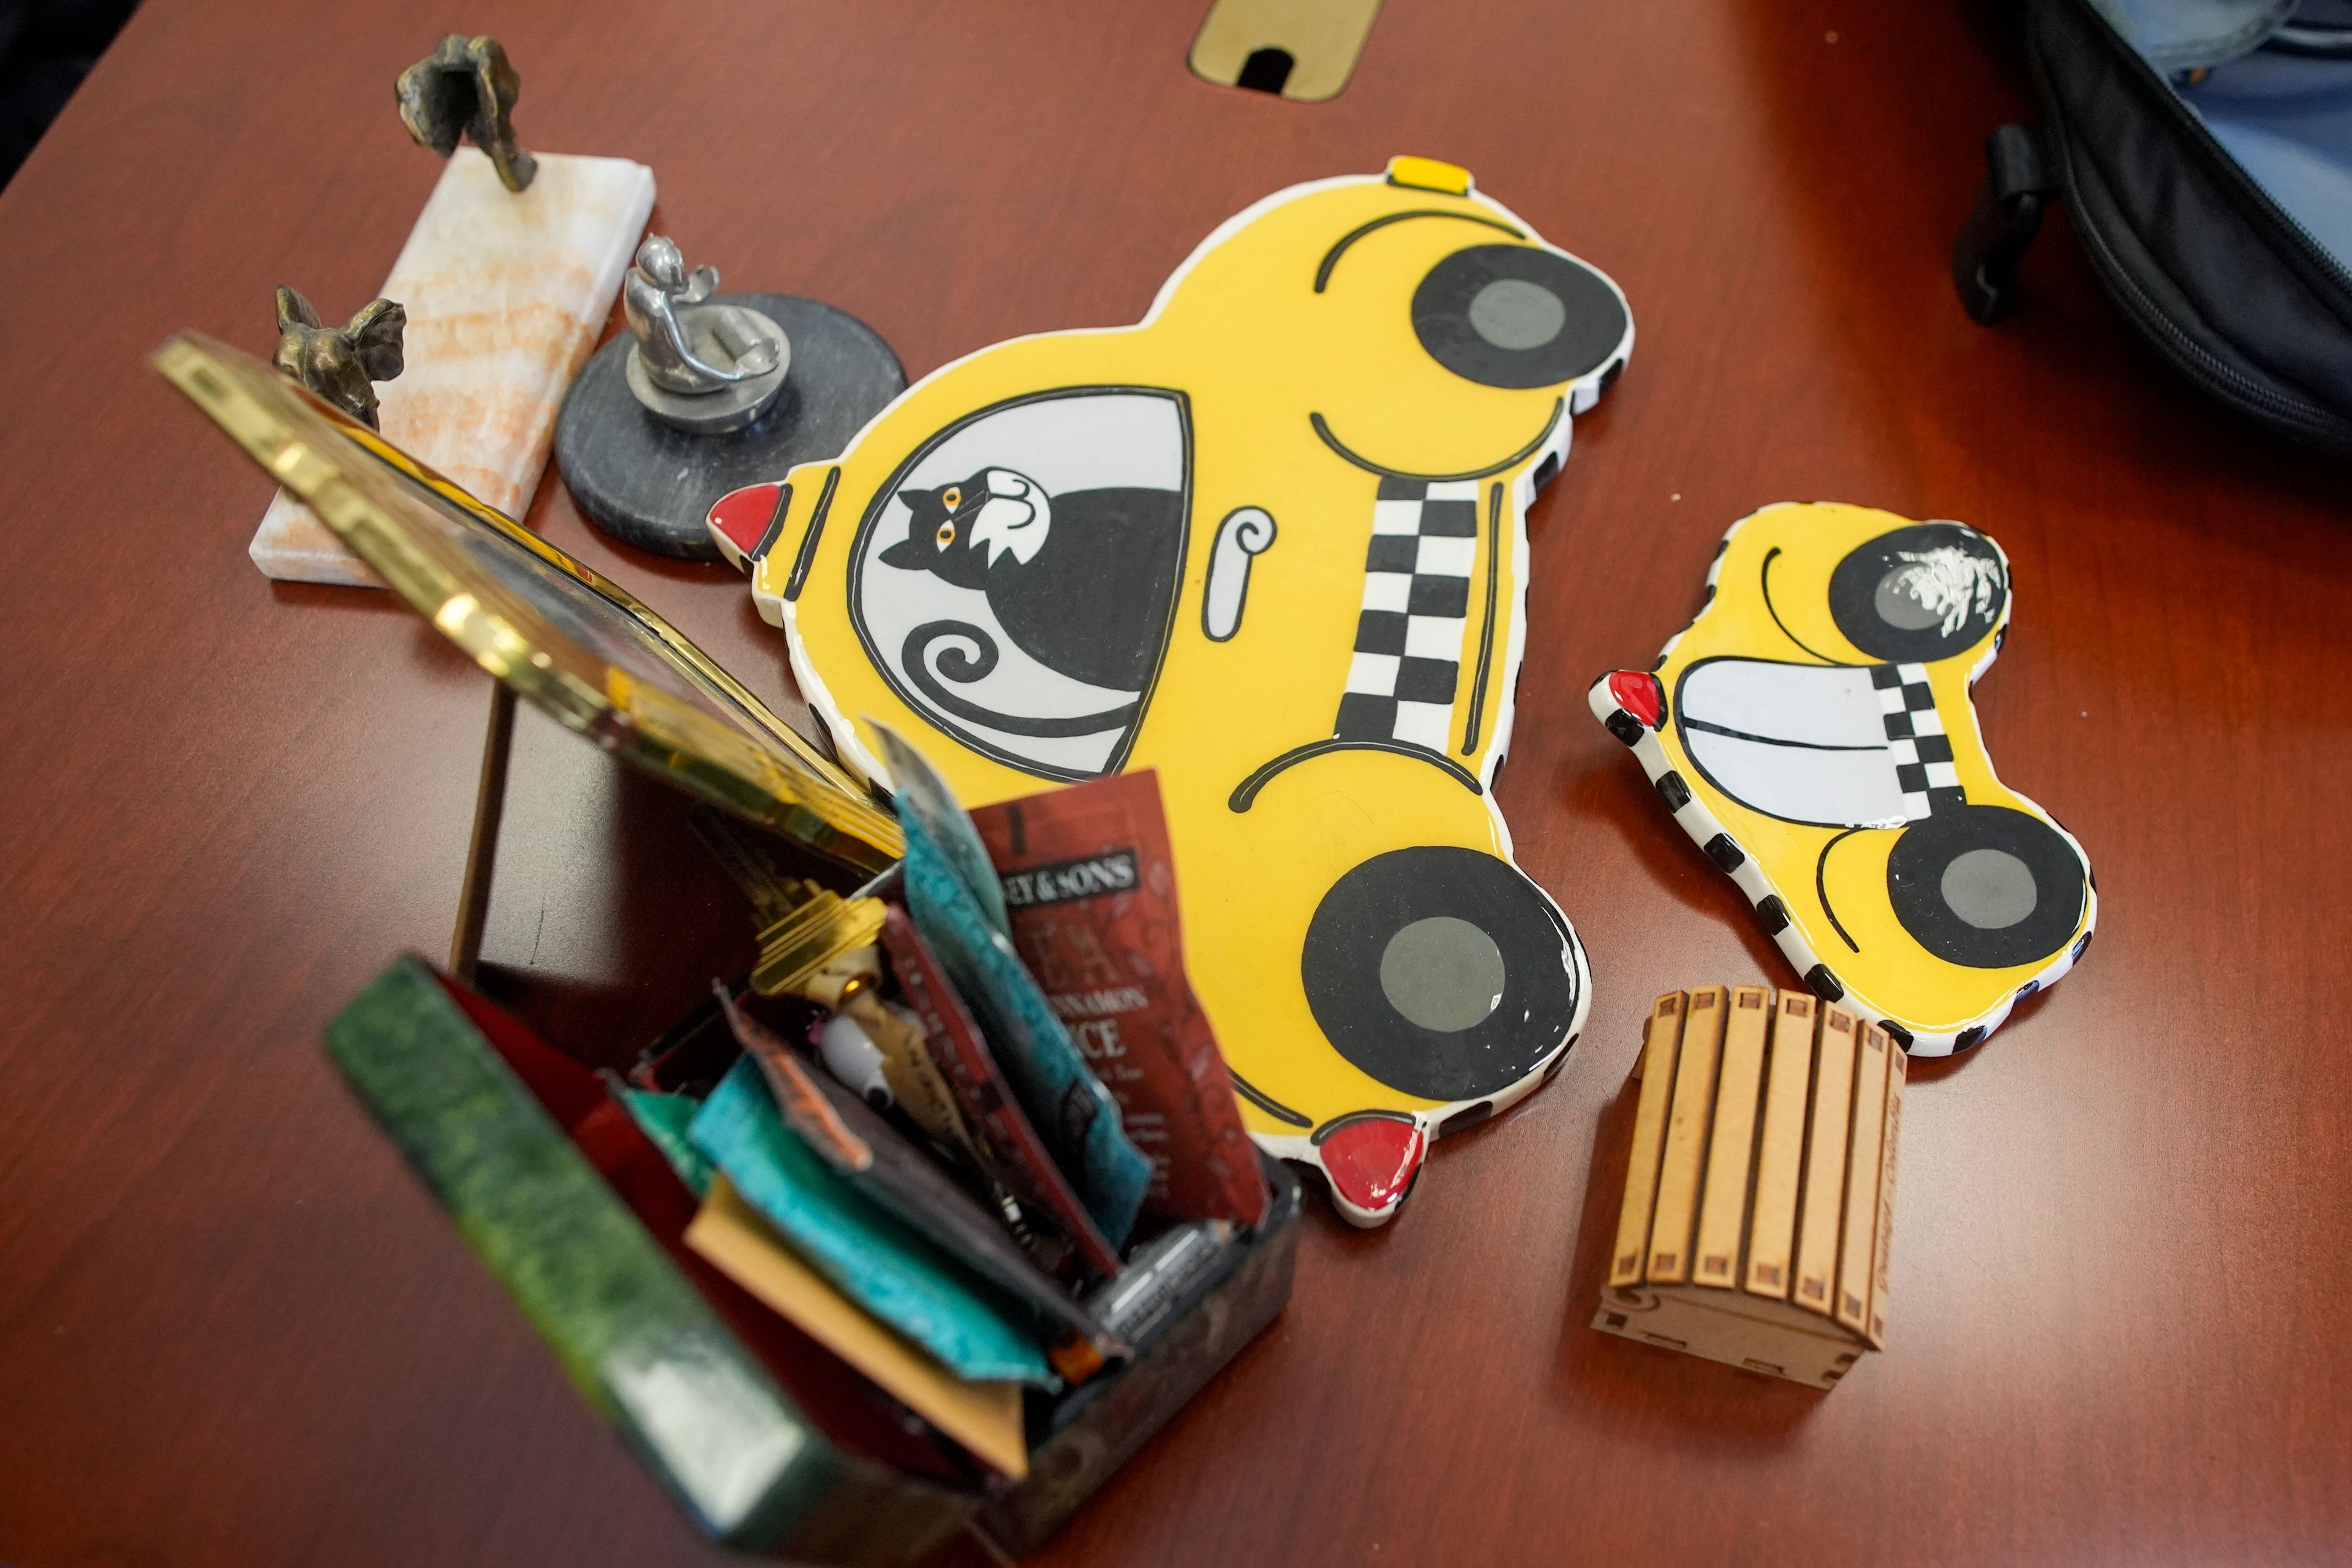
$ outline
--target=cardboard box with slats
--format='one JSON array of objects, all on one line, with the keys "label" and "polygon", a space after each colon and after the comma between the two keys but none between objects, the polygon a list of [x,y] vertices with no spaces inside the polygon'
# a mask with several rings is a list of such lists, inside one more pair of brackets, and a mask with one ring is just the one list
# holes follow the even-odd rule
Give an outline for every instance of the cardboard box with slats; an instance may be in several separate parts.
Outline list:
[{"label": "cardboard box with slats", "polygon": [[1906,1058],[1881,1028],[1801,991],[1718,985],[1660,995],[1651,1008],[1634,1075],[1641,1084],[1624,1194],[1596,1329],[1816,1386],[1832,1387],[1865,1352],[1884,1348],[1896,1144]]}]

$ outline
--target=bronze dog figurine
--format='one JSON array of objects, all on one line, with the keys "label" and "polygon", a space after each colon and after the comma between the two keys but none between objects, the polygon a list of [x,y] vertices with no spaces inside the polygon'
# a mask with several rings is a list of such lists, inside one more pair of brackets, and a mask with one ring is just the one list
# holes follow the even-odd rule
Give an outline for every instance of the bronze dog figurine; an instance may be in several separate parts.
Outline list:
[{"label": "bronze dog figurine", "polygon": [[384,298],[373,300],[341,328],[325,328],[313,306],[296,289],[282,285],[276,293],[276,310],[279,337],[273,359],[274,368],[373,429],[378,427],[378,400],[371,383],[396,378],[404,370],[404,307]]}]

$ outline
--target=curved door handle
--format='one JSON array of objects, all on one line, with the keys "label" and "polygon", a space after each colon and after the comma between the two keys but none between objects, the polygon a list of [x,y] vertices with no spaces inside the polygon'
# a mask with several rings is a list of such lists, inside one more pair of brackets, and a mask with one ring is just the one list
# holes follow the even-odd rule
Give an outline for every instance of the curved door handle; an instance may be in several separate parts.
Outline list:
[{"label": "curved door handle", "polygon": [[1238,631],[1244,607],[1253,558],[1269,549],[1276,536],[1276,523],[1268,512],[1258,507],[1241,507],[1229,513],[1219,525],[1212,550],[1202,603],[1202,627],[1208,638],[1220,643],[1230,639]]}]

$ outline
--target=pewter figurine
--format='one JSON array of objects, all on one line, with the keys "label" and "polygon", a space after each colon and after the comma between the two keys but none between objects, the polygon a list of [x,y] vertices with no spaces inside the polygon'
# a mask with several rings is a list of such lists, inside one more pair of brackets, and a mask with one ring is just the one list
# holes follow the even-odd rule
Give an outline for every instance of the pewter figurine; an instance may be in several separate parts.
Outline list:
[{"label": "pewter figurine", "polygon": [[719,282],[718,271],[706,264],[687,274],[679,247],[667,237],[647,236],[624,281],[624,309],[648,376],[664,390],[696,395],[763,374],[776,367],[775,345],[762,339],[728,341],[723,321],[716,331],[719,348],[734,360],[729,367],[709,363],[698,356],[677,310],[707,302]]},{"label": "pewter figurine", "polygon": [[276,313],[279,336],[273,358],[274,368],[373,429],[379,427],[378,399],[370,384],[396,378],[404,370],[404,307],[382,298],[371,301],[341,328],[325,328],[315,308],[296,289],[282,285],[276,292]]},{"label": "pewter figurine", "polygon": [[666,237],[647,236],[623,282],[624,311],[634,339],[626,364],[626,383],[641,405],[674,428],[701,435],[736,431],[751,423],[772,403],[783,386],[791,354],[790,341],[772,319],[742,304],[712,299],[719,276],[708,265],[688,271],[677,246]]},{"label": "pewter figurine", "polygon": [[434,53],[406,68],[396,80],[395,92],[402,120],[415,141],[447,158],[464,138],[468,138],[490,158],[503,184],[511,192],[523,192],[536,175],[536,160],[518,144],[509,117],[519,96],[520,79],[497,38],[446,35]]},{"label": "pewter figurine", "polygon": [[553,458],[580,510],[594,525],[630,546],[687,560],[716,560],[719,552],[705,519],[717,500],[802,463],[836,456],[866,423],[906,388],[905,373],[886,342],[856,318],[814,300],[772,292],[719,293],[719,274],[709,266],[690,268],[671,239],[655,235],[643,240],[621,291],[628,329],[598,348],[571,384],[556,425]]}]

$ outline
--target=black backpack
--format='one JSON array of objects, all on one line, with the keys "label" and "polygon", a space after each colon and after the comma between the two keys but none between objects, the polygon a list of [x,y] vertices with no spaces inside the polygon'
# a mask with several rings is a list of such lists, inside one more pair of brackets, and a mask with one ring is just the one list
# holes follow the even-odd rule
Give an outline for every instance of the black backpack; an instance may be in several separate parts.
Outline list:
[{"label": "black backpack", "polygon": [[2293,438],[2352,456],[2352,0],[2025,0],[2026,53],[2044,119],[2037,125],[2003,125],[1987,139],[1988,178],[1953,253],[1953,279],[1970,317],[1990,325],[2011,300],[2017,266],[2037,233],[2046,202],[2063,196],[2095,270],[2126,313],[2181,374],[2232,406]]}]

